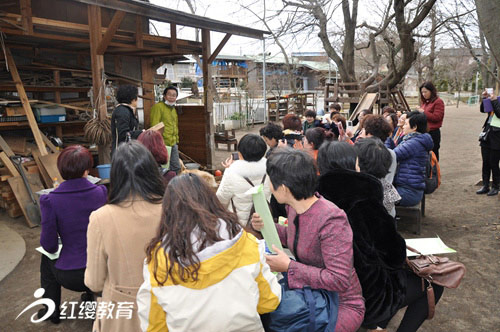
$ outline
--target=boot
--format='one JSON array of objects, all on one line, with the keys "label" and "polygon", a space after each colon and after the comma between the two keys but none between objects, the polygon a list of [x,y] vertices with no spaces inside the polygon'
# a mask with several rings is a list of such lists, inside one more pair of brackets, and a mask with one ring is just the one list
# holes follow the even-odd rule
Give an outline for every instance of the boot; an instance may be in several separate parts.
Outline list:
[{"label": "boot", "polygon": [[[60,314],[58,310],[57,310],[47,319],[49,320],[54,324],[59,324],[60,322]],[[37,314],[37,318],[41,318],[47,313],[48,307],[44,305],[44,308],[40,309]]]},{"label": "boot", "polygon": [[499,191],[498,187],[492,187],[490,191],[487,194],[487,196],[493,196],[498,195]]},{"label": "boot", "polygon": [[476,194],[478,194],[479,195],[488,193],[490,190],[489,186],[485,185],[482,188],[477,191],[476,190]]}]

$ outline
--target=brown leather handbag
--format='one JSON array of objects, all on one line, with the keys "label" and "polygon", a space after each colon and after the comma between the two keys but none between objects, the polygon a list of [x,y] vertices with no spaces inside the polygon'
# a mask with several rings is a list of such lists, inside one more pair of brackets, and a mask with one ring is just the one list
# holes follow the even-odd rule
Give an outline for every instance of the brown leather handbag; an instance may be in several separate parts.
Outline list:
[{"label": "brown leather handbag", "polygon": [[446,257],[440,257],[432,255],[424,255],[415,249],[414,249],[406,245],[407,249],[418,254],[417,258],[410,259],[407,257],[407,264],[416,275],[422,278],[422,287],[424,291],[425,281],[428,281],[427,294],[429,310],[429,314],[427,319],[433,319],[435,308],[434,292],[431,283],[448,288],[457,288],[465,275],[466,269],[462,263],[453,261]]}]

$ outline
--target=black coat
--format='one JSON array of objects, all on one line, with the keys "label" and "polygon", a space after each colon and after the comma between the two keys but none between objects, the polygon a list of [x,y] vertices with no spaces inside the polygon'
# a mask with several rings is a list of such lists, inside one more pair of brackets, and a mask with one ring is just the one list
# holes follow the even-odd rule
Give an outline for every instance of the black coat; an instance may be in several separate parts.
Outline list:
[{"label": "black coat", "polygon": [[134,113],[131,107],[124,104],[119,104],[115,109],[112,114],[111,123],[111,135],[112,133],[111,154],[112,154],[118,145],[122,142],[126,141],[127,133],[130,133],[131,138],[135,139],[139,136],[142,131],[141,130],[137,130],[139,122]]},{"label": "black coat", "polygon": [[405,241],[397,231],[394,219],[383,206],[383,189],[379,180],[370,175],[347,170],[337,170],[320,176],[318,189],[319,193],[345,211],[353,232],[354,265],[361,284],[366,308],[363,326],[369,326],[391,318],[402,305],[406,292],[406,278],[404,272],[406,253]]}]

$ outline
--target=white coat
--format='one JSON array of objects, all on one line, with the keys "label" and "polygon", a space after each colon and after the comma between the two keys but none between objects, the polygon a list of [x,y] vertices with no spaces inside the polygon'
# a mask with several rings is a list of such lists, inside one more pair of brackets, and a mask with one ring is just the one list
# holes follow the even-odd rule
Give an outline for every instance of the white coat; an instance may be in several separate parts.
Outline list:
[{"label": "white coat", "polygon": [[[246,177],[256,186],[260,184],[264,175],[266,174],[266,157],[256,162],[250,162],[243,160],[237,160],[232,163],[230,167],[226,169],[216,194],[221,203],[230,210],[237,213],[239,221],[242,226],[246,227],[253,203],[252,196],[245,193],[253,187],[243,178]],[[269,177],[266,175],[264,183],[264,193],[268,202],[271,194]],[[232,198],[236,211],[233,211],[233,207],[231,203]]]}]

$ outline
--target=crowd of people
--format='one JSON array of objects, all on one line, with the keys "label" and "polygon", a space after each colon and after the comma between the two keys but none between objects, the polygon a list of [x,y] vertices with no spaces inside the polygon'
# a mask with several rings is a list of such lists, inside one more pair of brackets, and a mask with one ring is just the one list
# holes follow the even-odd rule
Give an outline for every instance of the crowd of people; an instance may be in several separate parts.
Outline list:
[{"label": "crowd of people", "polygon": [[[371,330],[385,330],[398,309],[408,307],[397,331],[417,331],[428,315],[428,299],[421,279],[405,268],[406,243],[396,229],[395,205],[415,205],[422,199],[426,164],[431,150],[438,156],[441,125],[444,113],[431,82],[421,86],[422,108],[402,115],[387,106],[381,116],[366,110],[360,113],[355,131],[340,113],[340,106],[335,103],[321,120],[314,112],[306,112],[304,121],[294,113],[286,115],[281,124],[269,123],[260,130],[260,135],[247,134],[238,141],[238,153],[224,162],[225,172],[216,192],[197,174],[179,172],[177,114],[175,110],[176,88],[165,88],[164,99],[151,111],[151,125],[164,121],[164,134],[152,130],[139,131],[133,111],[138,91],[128,87],[119,91],[119,103],[112,120],[113,148],[109,187],[91,184],[86,178],[94,164],[89,151],[81,146],[69,146],[59,154],[57,166],[65,182],[40,200],[42,223],[41,244],[50,254],[57,251],[59,238],[63,245],[58,260],[51,260],[42,254],[40,270],[45,296],[55,301],[56,309],[49,320],[59,324],[61,287],[82,293],[82,300],[113,303],[108,316],[97,317],[92,331],[269,331],[269,314],[284,304],[277,272],[285,274],[290,289],[321,289],[338,294],[338,312],[335,331],[356,331],[361,327]],[[273,217],[280,242],[290,252],[267,246],[261,235],[264,222],[255,209],[249,189],[261,184]],[[124,301],[134,304],[131,318],[115,315]],[[443,287],[432,284],[437,304],[443,292]],[[496,113],[499,104],[496,100],[483,108]],[[42,308],[37,315],[43,317],[49,308]],[[499,175],[492,169],[495,182]],[[278,222],[282,216],[287,222]]]}]

